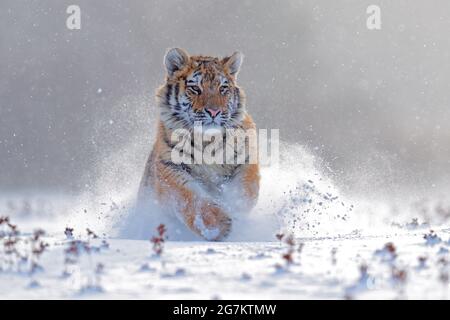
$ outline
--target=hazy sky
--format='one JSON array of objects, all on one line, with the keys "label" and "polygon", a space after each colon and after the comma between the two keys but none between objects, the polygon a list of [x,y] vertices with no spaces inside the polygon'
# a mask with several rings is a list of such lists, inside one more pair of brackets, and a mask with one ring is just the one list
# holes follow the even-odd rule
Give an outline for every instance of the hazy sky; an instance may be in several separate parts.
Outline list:
[{"label": "hazy sky", "polygon": [[[73,1],[52,0],[1,0],[0,5],[0,189],[79,189],[95,177],[96,164],[112,152],[127,152],[143,166],[151,145],[156,109],[152,94],[164,78],[162,59],[167,48],[177,46],[196,54],[227,55],[238,49],[246,55],[239,80],[248,97],[248,108],[260,128],[279,128],[281,139],[302,144],[321,157],[339,181],[351,184],[388,182],[391,188],[418,183],[424,186],[447,179],[450,171],[450,56],[450,4],[448,0],[386,1],[339,0],[283,1],[264,0],[220,1],[77,0]],[[366,28],[366,7],[374,3],[381,7],[382,29],[374,32]],[[71,31],[66,28],[66,7],[74,3],[81,7],[82,30]],[[125,161],[114,167],[127,166]]]}]

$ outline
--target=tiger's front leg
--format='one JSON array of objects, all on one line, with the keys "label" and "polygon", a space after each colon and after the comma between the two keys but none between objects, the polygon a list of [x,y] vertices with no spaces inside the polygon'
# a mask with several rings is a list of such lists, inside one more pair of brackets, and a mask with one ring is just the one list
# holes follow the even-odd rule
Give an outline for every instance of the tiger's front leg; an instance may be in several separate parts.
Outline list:
[{"label": "tiger's front leg", "polygon": [[223,209],[211,199],[200,193],[199,186],[195,186],[195,182],[190,175],[181,168],[173,164],[168,165],[162,162],[156,163],[156,189],[158,197],[165,202],[168,201],[173,204],[180,217],[190,230],[207,240],[212,241],[217,241],[226,238],[231,229],[231,219]]},{"label": "tiger's front leg", "polygon": [[245,164],[240,167],[231,181],[224,185],[224,201],[229,212],[244,213],[250,212],[257,202],[259,193],[260,183],[259,164]]},{"label": "tiger's front leg", "polygon": [[260,183],[260,179],[259,164],[246,164],[236,178],[239,179],[242,184],[244,190],[244,194],[247,198],[251,206],[254,206],[256,204],[259,193]]}]

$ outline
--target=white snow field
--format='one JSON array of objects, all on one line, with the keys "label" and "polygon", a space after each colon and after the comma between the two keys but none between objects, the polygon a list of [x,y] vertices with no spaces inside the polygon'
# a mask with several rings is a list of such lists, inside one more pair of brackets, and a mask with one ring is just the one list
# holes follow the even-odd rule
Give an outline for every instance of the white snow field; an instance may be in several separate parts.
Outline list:
[{"label": "white snow field", "polygon": [[[133,207],[137,188],[99,185],[95,191],[79,196],[49,193],[4,193],[0,195],[0,216],[10,218],[0,220],[0,299],[308,299],[447,299],[449,294],[450,248],[449,210],[445,203],[435,200],[400,201],[395,204],[342,194],[319,169],[315,159],[300,147],[293,152],[282,150],[283,160],[279,166],[263,168],[259,202],[250,214],[233,213],[233,232],[225,242],[206,242],[193,235],[172,215],[151,205],[138,211]],[[158,235],[157,228],[162,223],[166,229],[161,255],[157,255],[150,238]],[[130,181],[138,181],[141,170],[136,170],[136,178],[130,177]]]}]

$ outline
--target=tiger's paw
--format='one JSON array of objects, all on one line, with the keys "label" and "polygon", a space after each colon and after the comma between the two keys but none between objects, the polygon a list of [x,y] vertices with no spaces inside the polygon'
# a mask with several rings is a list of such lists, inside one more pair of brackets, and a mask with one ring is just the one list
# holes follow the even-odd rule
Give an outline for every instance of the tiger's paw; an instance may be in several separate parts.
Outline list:
[{"label": "tiger's paw", "polygon": [[231,224],[232,220],[221,208],[214,204],[205,202],[200,208],[199,213],[195,216],[194,223],[195,230],[204,238],[209,241],[217,241],[222,240],[227,237],[231,230]]}]

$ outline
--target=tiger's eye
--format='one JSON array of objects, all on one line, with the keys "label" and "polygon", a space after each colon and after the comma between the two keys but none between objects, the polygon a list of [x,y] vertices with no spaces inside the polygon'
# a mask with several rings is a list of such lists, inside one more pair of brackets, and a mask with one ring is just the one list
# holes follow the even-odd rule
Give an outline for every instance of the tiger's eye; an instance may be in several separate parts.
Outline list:
[{"label": "tiger's eye", "polygon": [[201,94],[201,90],[200,87],[193,85],[192,86],[188,86],[187,89],[191,91],[192,93],[196,95],[200,95]]}]

